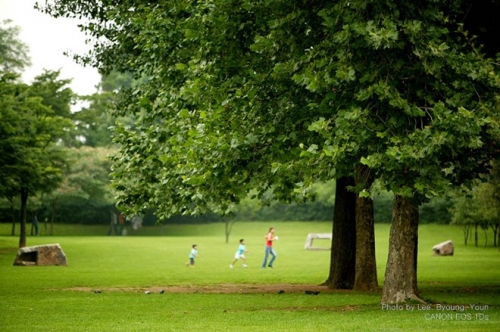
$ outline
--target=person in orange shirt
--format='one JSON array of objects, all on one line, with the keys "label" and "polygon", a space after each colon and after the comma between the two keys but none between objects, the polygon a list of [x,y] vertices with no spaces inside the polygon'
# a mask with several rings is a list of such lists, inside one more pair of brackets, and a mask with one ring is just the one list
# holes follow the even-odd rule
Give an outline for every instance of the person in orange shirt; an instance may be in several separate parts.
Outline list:
[{"label": "person in orange shirt", "polygon": [[119,234],[120,235],[125,235],[124,232],[125,222],[125,218],[123,214],[124,213],[120,213],[118,217],[120,227]]},{"label": "person in orange shirt", "polygon": [[[272,268],[273,266],[274,260],[275,260],[277,256],[276,252],[273,248],[273,241],[278,239],[278,237],[273,235],[275,231],[274,227],[271,227],[265,237],[266,241],[265,253],[264,262],[263,260],[262,268],[268,267]],[[267,261],[270,254],[272,257],[268,264],[267,265]]]}]

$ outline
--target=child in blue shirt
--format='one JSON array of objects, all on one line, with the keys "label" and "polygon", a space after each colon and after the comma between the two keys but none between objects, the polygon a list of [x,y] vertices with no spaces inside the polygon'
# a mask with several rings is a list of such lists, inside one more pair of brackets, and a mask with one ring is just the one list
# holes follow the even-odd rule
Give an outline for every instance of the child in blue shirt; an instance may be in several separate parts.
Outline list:
[{"label": "child in blue shirt", "polygon": [[238,259],[242,259],[242,267],[245,268],[247,267],[246,262],[245,253],[248,253],[245,246],[245,241],[244,239],[240,239],[239,243],[240,243],[238,248],[235,254],[235,257],[233,261],[230,265],[229,267],[233,269],[234,265]]},{"label": "child in blue shirt", "polygon": [[193,244],[192,246],[192,250],[190,252],[189,257],[189,261],[184,265],[189,266],[194,266],[194,258],[197,257],[198,257],[198,249],[196,244]]}]

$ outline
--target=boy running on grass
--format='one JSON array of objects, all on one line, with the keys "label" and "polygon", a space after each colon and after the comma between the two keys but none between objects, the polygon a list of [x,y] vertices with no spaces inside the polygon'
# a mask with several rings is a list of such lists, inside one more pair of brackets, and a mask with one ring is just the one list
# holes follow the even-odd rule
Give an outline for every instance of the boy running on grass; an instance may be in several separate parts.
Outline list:
[{"label": "boy running on grass", "polygon": [[189,261],[184,265],[194,267],[194,258],[197,257],[198,257],[198,249],[196,244],[193,244],[192,247],[192,249],[189,255]]},{"label": "boy running on grass", "polygon": [[233,261],[230,265],[230,266],[228,267],[233,268],[234,265],[241,257],[242,261],[242,267],[245,268],[247,267],[246,262],[245,253],[249,253],[248,252],[245,248],[245,241],[244,239],[240,239],[239,243],[240,243],[236,253],[235,252],[235,257]]}]

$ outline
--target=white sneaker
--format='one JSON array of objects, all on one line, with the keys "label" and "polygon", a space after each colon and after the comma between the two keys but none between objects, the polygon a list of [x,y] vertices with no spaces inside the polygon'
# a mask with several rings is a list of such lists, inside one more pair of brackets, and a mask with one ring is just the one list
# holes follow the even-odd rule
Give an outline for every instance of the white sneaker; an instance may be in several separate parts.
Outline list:
[{"label": "white sneaker", "polygon": [[231,265],[230,263],[229,268],[231,268],[232,270],[233,266],[232,263]]},{"label": "white sneaker", "polygon": [[247,265],[243,264],[242,266],[243,268],[247,268]]}]

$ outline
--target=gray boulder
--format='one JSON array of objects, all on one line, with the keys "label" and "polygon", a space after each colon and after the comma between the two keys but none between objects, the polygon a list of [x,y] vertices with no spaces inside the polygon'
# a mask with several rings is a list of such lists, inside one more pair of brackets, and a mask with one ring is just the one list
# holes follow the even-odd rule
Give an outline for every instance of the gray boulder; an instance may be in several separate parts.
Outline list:
[{"label": "gray boulder", "polygon": [[66,256],[59,244],[49,244],[45,245],[41,245],[19,248],[16,258],[13,265],[26,266],[36,265],[40,266],[59,265],[67,266],[67,261]]}]

